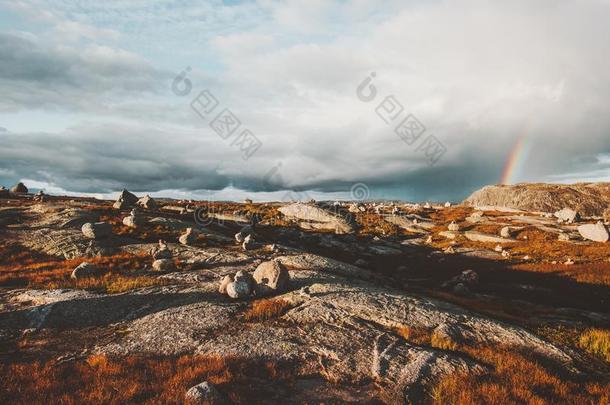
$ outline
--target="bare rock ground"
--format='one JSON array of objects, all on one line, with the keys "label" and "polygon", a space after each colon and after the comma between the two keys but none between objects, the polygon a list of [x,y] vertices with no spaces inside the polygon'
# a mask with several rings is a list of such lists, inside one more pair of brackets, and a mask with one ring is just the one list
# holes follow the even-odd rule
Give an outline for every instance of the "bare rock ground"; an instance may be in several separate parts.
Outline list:
[{"label": "bare rock ground", "polygon": [[[343,219],[341,212],[346,206],[333,212],[325,205],[262,205],[256,213],[262,220],[250,229],[257,242],[255,248],[246,250],[231,237],[253,217],[230,207],[230,214],[214,212],[212,221],[201,227],[187,210],[163,211],[162,202],[143,208],[141,222],[135,227],[124,227],[122,219],[129,214],[129,209],[111,208],[111,203],[69,202],[52,198],[45,202],[2,207],[0,214],[10,219],[0,231],[8,247],[24,262],[14,264],[5,258],[0,292],[0,359],[11,363],[29,359],[73,359],[73,362],[94,355],[128,358],[131,356],[218,356],[289,365],[296,377],[292,393],[297,403],[315,400],[324,393],[326,400],[343,398],[348,403],[430,403],[432,393],[441,381],[456,375],[483,376],[495,372],[495,365],[471,355],[463,347],[497,349],[525,353],[560,370],[565,376],[585,376],[602,381],[608,370],[602,361],[577,347],[539,332],[540,327],[609,328],[608,285],[587,280],[590,285],[552,275],[547,266],[578,268],[580,261],[599,267],[602,275],[609,271],[607,244],[577,238],[582,223],[597,223],[585,218],[581,224],[559,223],[556,219],[525,212],[518,215],[499,211],[475,212],[470,207],[422,207],[361,203],[353,217]],[[288,289],[270,297],[248,296],[237,300],[218,292],[220,280],[241,271],[251,275],[260,263],[276,260],[287,269],[290,277]],[[71,269],[86,259],[118,266],[126,259],[131,268],[112,269],[85,282],[69,280]],[[85,222],[107,221],[113,234],[106,240],[89,240],[80,229]],[[157,272],[151,270],[153,258],[149,256],[160,243],[172,253],[167,258],[176,268]],[[468,268],[477,270],[472,282],[450,290],[447,283]],[[177,243],[185,228],[193,228],[196,235],[187,244]],[[599,202],[591,202],[576,208],[589,215]],[[574,267],[563,265],[562,251],[577,261]],[[256,313],[257,305],[277,306],[277,311]],[[472,204],[511,201],[471,199]],[[573,234],[574,240],[560,241],[557,234]],[[376,218],[377,223],[362,222],[362,218]],[[547,211],[553,207],[533,202]],[[226,394],[230,385],[219,388]]]}]

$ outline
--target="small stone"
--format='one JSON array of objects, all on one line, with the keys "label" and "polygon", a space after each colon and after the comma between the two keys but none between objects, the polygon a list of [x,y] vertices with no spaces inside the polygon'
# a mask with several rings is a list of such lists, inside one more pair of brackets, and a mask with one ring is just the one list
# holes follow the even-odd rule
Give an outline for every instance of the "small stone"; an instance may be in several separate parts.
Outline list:
[{"label": "small stone", "polygon": [[460,295],[468,295],[470,294],[470,290],[469,289],[465,284],[461,283],[458,283],[454,285],[453,290],[454,293]]},{"label": "small stone", "polygon": [[426,238],[426,243],[429,244],[430,244],[434,241],[433,240],[432,236],[428,236],[427,240]]},{"label": "small stone", "polygon": [[184,245],[190,245],[194,243],[196,239],[193,228],[189,227],[190,228],[186,228],[185,233],[180,236],[179,239],[179,243],[183,244]]},{"label": "small stone", "polygon": [[507,226],[506,226],[502,228],[500,232],[500,236],[504,238],[511,238],[512,236],[511,228]]},{"label": "small stone", "polygon": [[186,392],[185,397],[187,403],[194,404],[205,404],[214,405],[218,404],[222,402],[222,396],[218,390],[210,383],[206,381],[192,387]]},{"label": "small stone", "polygon": [[454,221],[452,221],[448,226],[448,230],[451,231],[455,232],[459,231],[460,228],[458,224]]},{"label": "small stone", "polygon": [[507,250],[502,250],[501,255],[502,253],[502,257],[507,258],[511,257],[510,256],[510,252],[506,251]]},{"label": "small stone", "polygon": [[219,288],[219,292],[222,294],[226,294],[227,292],[227,288],[228,284],[233,282],[233,277],[229,275],[226,275],[221,281]]},{"label": "small stone", "polygon": [[583,238],[589,240],[597,242],[607,242],[609,239],[609,234],[606,228],[602,222],[599,222],[595,224],[588,224],[582,225],[578,227],[578,231]]},{"label": "small stone", "polygon": [[560,233],[558,236],[558,240],[561,241],[570,241],[570,235],[567,233]]},{"label": "small stone", "polygon": [[575,262],[570,258],[568,258],[564,263],[564,265],[573,265]]},{"label": "small stone", "polygon": [[171,271],[175,270],[175,265],[172,259],[158,259],[153,262],[152,267],[154,271]]},{"label": "small stone", "polygon": [[450,246],[446,248],[442,251],[446,254],[453,254],[455,253],[455,249],[451,246]]},{"label": "small stone", "polygon": [[494,249],[495,252],[501,253],[503,251],[503,247],[500,245],[496,245]]},{"label": "small stone", "polygon": [[243,243],[248,235],[252,235],[254,231],[252,226],[250,225],[246,225],[239,232],[235,234],[235,240],[239,243]]},{"label": "small stone", "polygon": [[445,208],[447,208],[451,207],[451,203],[450,202],[446,202],[444,205]]},{"label": "small stone", "polygon": [[130,215],[124,218],[122,222],[125,226],[133,228],[136,228],[143,225],[145,221],[144,220],[144,219],[136,209],[133,209],[130,214]]},{"label": "small stone", "polygon": [[580,216],[576,211],[569,208],[565,208],[561,210],[554,213],[554,216],[557,217],[560,222],[564,222],[571,223],[576,222],[580,217]]},{"label": "small stone", "polygon": [[151,256],[155,259],[171,259],[172,257],[172,253],[167,244],[163,240],[159,240],[159,242],[158,247],[154,247],[151,251]]},{"label": "small stone", "polygon": [[72,271],[71,276],[72,279],[81,279],[87,277],[92,277],[98,275],[100,272],[98,268],[94,264],[87,262],[83,262]]},{"label": "small stone", "polygon": [[107,238],[112,235],[112,227],[109,223],[101,222],[94,223],[86,223],[80,228],[84,236],[90,239],[102,239]]},{"label": "small stone", "polygon": [[245,236],[242,246],[242,248],[245,250],[251,250],[255,248],[256,243],[254,238],[252,234]]},{"label": "small stone", "polygon": [[235,234],[235,240],[239,243],[243,243],[245,238],[245,236],[241,233],[243,232],[239,232]]}]

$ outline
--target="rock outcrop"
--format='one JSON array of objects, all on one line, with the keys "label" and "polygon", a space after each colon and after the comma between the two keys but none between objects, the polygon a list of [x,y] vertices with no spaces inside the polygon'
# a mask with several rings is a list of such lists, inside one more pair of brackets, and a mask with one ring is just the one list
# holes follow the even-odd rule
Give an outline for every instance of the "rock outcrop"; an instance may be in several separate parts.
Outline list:
[{"label": "rock outcrop", "polygon": [[338,234],[347,234],[355,232],[355,225],[346,217],[339,215],[329,210],[324,209],[313,204],[293,203],[279,208],[278,210],[287,218],[297,221],[300,227],[305,229],[324,230],[331,230]]},{"label": "rock outcrop", "polygon": [[581,183],[568,185],[558,184],[523,183],[514,185],[497,185],[487,186],[475,192],[465,200],[464,204],[475,207],[495,207],[544,212],[555,212],[567,207],[586,216],[602,216],[604,211],[610,206],[610,183]]},{"label": "rock outcrop", "polygon": [[113,205],[113,208],[118,209],[127,209],[132,207],[138,203],[138,197],[133,194],[127,190],[125,188],[119,196],[116,201]]}]

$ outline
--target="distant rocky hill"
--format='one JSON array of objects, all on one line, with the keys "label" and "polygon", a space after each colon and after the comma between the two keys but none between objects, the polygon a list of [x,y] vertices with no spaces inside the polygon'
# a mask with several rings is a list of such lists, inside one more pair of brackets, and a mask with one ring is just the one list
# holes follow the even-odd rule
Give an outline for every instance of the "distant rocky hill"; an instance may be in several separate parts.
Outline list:
[{"label": "distant rocky hill", "polygon": [[563,184],[522,183],[514,185],[496,185],[486,186],[475,192],[465,200],[464,204],[471,206],[495,206],[532,211],[553,212],[566,207],[574,209],[586,216],[601,216],[610,206],[610,183],[580,183],[567,185]]}]

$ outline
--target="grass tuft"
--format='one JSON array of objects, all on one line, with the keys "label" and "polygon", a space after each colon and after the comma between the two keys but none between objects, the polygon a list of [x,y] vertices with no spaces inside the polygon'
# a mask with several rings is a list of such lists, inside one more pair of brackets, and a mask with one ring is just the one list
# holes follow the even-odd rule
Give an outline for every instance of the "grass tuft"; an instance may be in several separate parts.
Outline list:
[{"label": "grass tuft", "polygon": [[588,352],[598,356],[608,362],[610,362],[610,331],[601,329],[587,329],[580,337],[578,341],[578,346]]},{"label": "grass tuft", "polygon": [[281,299],[262,299],[254,302],[251,307],[244,314],[244,320],[248,322],[259,322],[275,318],[280,316],[288,310],[292,306],[288,301]]}]

